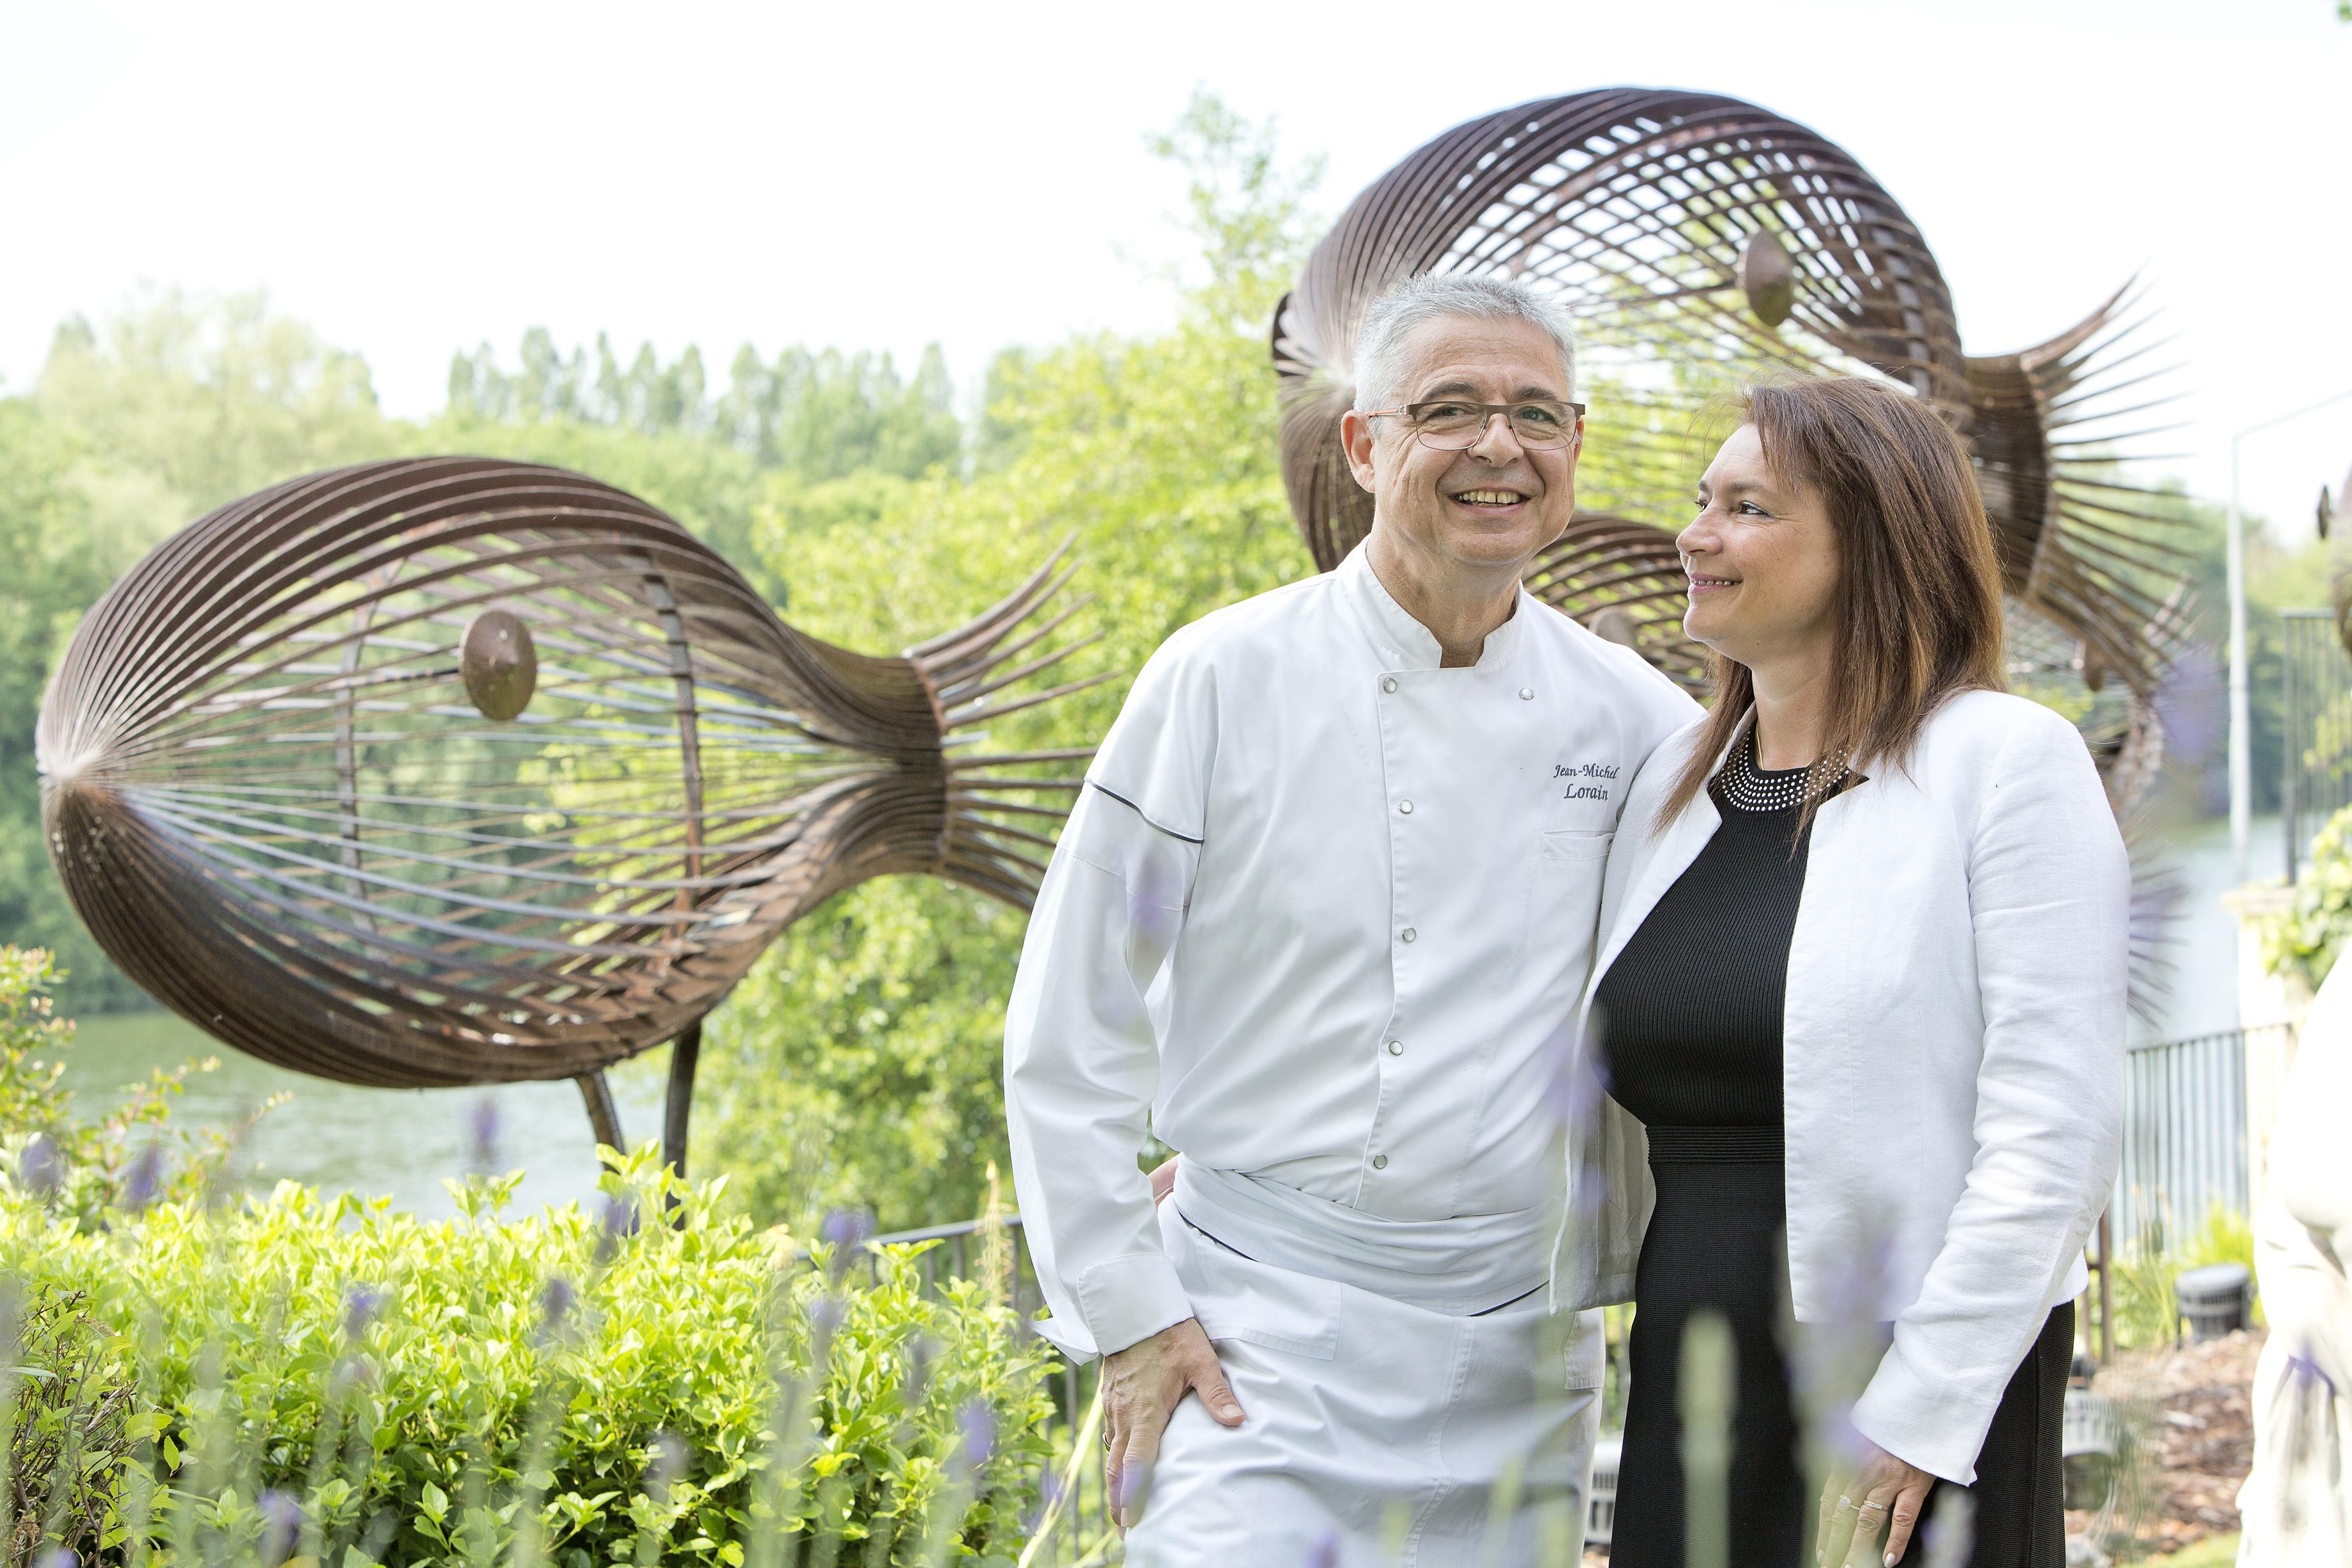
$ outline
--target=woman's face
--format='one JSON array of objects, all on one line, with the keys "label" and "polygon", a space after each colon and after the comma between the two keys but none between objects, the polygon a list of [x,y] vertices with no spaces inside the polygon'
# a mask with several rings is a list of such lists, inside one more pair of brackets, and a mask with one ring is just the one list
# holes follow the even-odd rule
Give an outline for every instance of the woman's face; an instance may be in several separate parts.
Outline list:
[{"label": "woman's face", "polygon": [[1697,485],[1698,515],[1677,537],[1690,591],[1685,629],[1693,639],[1752,669],[1797,658],[1819,658],[1832,647],[1841,564],[1836,532],[1820,497],[1810,489],[1794,488],[1769,472],[1755,426],[1743,424],[1725,443]]}]

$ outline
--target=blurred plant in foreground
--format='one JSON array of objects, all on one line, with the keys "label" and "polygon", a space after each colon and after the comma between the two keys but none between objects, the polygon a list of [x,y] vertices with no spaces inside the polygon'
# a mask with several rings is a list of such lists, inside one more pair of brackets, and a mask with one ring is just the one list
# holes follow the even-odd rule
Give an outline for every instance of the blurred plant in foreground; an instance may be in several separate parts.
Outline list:
[{"label": "blurred plant in foreground", "polygon": [[450,1183],[459,1215],[431,1224],[351,1196],[329,1202],[293,1184],[231,1205],[172,1201],[93,1226],[24,1191],[0,1197],[0,1281],[12,1298],[9,1419],[53,1434],[10,1451],[44,1461],[44,1476],[18,1475],[10,1561],[156,1564],[591,1564],[662,1562],[724,1564],[1011,1563],[1046,1453],[1043,1349],[979,1282],[956,1280],[926,1297],[909,1250],[818,1242],[807,1248],[718,1212],[722,1181],[688,1186],[669,1174],[650,1145],[609,1159],[600,1205],[501,1219],[520,1174]]}]

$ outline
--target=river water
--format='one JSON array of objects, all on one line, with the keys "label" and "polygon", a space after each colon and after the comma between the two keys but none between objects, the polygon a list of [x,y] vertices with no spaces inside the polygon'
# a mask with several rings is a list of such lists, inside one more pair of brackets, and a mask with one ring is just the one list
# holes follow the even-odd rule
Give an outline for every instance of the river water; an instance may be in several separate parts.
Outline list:
[{"label": "river water", "polygon": [[[94,1017],[81,1023],[65,1079],[85,1110],[113,1100],[122,1084],[195,1057],[218,1056],[218,1069],[193,1077],[174,1115],[191,1124],[237,1127],[271,1096],[287,1091],[292,1100],[268,1113],[240,1144],[239,1163],[247,1184],[260,1191],[287,1177],[324,1190],[389,1195],[398,1206],[432,1216],[451,1212],[443,1179],[475,1170],[525,1171],[513,1212],[524,1213],[593,1193],[596,1168],[582,1099],[571,1082],[506,1086],[486,1089],[392,1090],[345,1087],[264,1064],[220,1046],[173,1015],[158,1012]],[[2171,990],[2156,1022],[2133,1024],[2137,1037],[2166,1038],[2232,1027],[2235,1023],[2235,923],[2220,900],[2233,881],[2226,822],[2200,822],[2170,836],[2165,851],[2185,887],[2173,924]],[[637,1141],[658,1135],[662,1089],[659,1063],[625,1065],[611,1075],[625,1138]],[[2277,877],[2284,868],[2280,825],[2275,817],[2257,820],[2251,872],[2257,879]]]}]

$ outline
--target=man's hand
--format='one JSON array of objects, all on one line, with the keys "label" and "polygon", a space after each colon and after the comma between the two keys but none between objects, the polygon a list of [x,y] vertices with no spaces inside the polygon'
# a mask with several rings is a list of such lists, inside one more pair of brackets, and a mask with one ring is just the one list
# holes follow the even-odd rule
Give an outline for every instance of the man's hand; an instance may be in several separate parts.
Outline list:
[{"label": "man's hand", "polygon": [[1146,1501],[1145,1491],[1164,1429],[1176,1405],[1189,1390],[1197,1394],[1213,1418],[1229,1427],[1241,1425],[1244,1415],[1230,1390],[1210,1342],[1197,1319],[1187,1319],[1106,1358],[1102,1373],[1106,1420],[1107,1482],[1121,1533],[1140,1521]]},{"label": "man's hand", "polygon": [[1858,1468],[1840,1467],[1831,1477],[1820,1503],[1817,1563],[1835,1568],[1892,1568],[1902,1562],[1935,1477],[1875,1447],[1869,1445]]},{"label": "man's hand", "polygon": [[1148,1180],[1155,1205],[1165,1202],[1173,1192],[1180,1156],[1172,1156],[1148,1173]]}]

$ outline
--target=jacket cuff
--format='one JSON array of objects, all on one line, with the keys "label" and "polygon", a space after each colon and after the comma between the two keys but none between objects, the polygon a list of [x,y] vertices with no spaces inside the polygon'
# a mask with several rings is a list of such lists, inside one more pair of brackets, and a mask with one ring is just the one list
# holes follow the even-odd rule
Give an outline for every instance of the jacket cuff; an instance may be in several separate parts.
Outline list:
[{"label": "jacket cuff", "polygon": [[1860,1435],[1895,1458],[1956,1485],[1969,1486],[1976,1480],[1976,1462],[1993,1417],[1993,1408],[1976,1409],[1968,1398],[1948,1387],[1933,1387],[1912,1373],[1895,1350],[1890,1349],[1853,1409],[1850,1423]]},{"label": "jacket cuff", "polygon": [[1195,1316],[1171,1260],[1160,1253],[1139,1253],[1109,1258],[1084,1269],[1076,1283],[1078,1310],[1096,1349],[1103,1355],[1117,1353],[1160,1331]]}]

